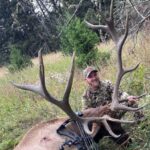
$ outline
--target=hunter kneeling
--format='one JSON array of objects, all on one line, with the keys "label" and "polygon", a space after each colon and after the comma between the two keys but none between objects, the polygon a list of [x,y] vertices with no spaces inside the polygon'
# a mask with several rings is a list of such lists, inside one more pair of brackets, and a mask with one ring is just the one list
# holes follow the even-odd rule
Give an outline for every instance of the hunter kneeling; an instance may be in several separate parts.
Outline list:
[{"label": "hunter kneeling", "polygon": [[[83,95],[83,112],[87,110],[89,111],[91,109],[91,114],[93,110],[93,116],[95,115],[96,111],[96,109],[92,109],[93,108],[97,108],[101,109],[101,116],[105,114],[109,114],[114,118],[121,119],[122,117],[125,113],[125,111],[123,111],[111,112],[110,108],[108,104],[110,104],[112,100],[113,87],[110,81],[101,81],[98,75],[98,72],[96,68],[92,67],[87,67],[83,72],[84,77],[86,82],[88,86],[86,90]],[[109,124],[112,130],[115,134],[120,134],[122,135],[118,138],[111,137],[110,135],[103,125],[98,125],[94,123],[91,126],[94,136],[94,140],[97,144],[101,138],[102,139],[105,136],[110,136],[110,138],[118,144],[126,146],[128,146],[129,143],[131,143],[131,139],[124,129],[122,128],[120,123],[110,122],[109,123]],[[119,94],[120,100],[127,99],[127,102],[123,103],[127,106],[133,107],[137,107],[137,97],[135,96],[130,96],[125,92],[119,92]],[[134,114],[135,119],[143,117],[143,116],[142,112],[138,111]]]}]

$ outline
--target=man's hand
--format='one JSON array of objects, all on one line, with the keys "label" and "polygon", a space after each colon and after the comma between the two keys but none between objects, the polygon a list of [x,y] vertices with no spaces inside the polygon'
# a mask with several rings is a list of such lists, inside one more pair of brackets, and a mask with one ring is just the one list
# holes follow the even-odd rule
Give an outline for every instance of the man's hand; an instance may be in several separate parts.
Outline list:
[{"label": "man's hand", "polygon": [[136,104],[138,99],[138,97],[136,96],[129,96],[127,97],[128,101],[128,104],[131,105]]},{"label": "man's hand", "polygon": [[111,112],[110,105],[106,105],[102,106],[97,107],[99,108],[99,112],[101,113],[98,113],[102,116]]},{"label": "man's hand", "polygon": [[108,105],[100,106],[99,106],[95,108],[89,108],[85,110],[83,110],[83,117],[102,117],[102,116],[111,112],[109,103]]}]

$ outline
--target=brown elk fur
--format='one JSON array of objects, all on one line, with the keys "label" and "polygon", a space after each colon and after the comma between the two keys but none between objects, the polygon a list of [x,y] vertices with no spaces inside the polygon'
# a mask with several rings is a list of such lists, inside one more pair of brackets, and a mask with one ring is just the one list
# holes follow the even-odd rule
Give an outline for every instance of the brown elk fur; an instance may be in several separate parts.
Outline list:
[{"label": "brown elk fur", "polygon": [[[14,150],[58,150],[65,141],[68,138],[63,136],[58,135],[56,131],[63,122],[66,122],[64,121],[68,119],[66,118],[57,118],[59,119],[54,119],[47,122],[40,123],[32,127],[24,136],[21,141]],[[90,108],[86,110],[83,111],[84,115],[84,117],[89,117],[96,116],[98,117],[103,115],[107,112],[103,110],[106,109],[101,107],[96,107],[98,108]],[[72,124],[70,124],[66,127],[70,130],[75,131],[78,135],[79,133],[77,127]],[[99,128],[99,126],[94,126],[94,131],[92,136],[93,136],[98,132]],[[73,146],[70,148],[69,149],[75,150],[77,149]],[[68,150],[68,147],[66,147],[65,150]]]},{"label": "brown elk fur", "polygon": [[[63,118],[59,119],[54,119],[47,122],[40,123],[32,127],[25,135],[21,141],[14,150],[59,150],[59,149],[63,142],[65,142],[66,138],[67,137],[65,137],[58,135],[56,131],[61,124],[66,120],[66,118]],[[76,149],[73,145],[71,148],[72,150],[76,150]],[[66,150],[68,150],[67,146],[65,149]]]}]

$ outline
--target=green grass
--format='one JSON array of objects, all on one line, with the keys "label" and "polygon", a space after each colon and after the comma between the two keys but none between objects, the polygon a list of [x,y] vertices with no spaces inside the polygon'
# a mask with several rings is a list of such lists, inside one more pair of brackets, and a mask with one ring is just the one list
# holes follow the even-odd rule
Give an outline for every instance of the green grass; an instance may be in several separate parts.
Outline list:
[{"label": "green grass", "polygon": [[[39,122],[49,120],[61,116],[61,117],[65,115],[60,109],[55,106],[44,100],[39,96],[30,92],[20,90],[13,87],[10,81],[14,81],[18,83],[37,83],[38,79],[38,67],[36,64],[33,68],[30,67],[23,71],[12,74],[8,74],[4,77],[0,79],[0,135],[0,150],[12,150],[13,148],[27,130],[33,125]],[[46,83],[48,88],[52,95],[56,96],[57,98],[61,100],[63,93],[65,89],[66,80],[68,76],[68,70],[70,67],[70,63],[71,61],[69,57],[63,57],[63,58],[50,65],[48,63],[45,65],[46,75]],[[76,110],[81,108],[80,99],[81,91],[75,92],[77,87],[76,88],[76,84],[72,90],[72,93],[70,97],[72,105],[75,105],[78,100],[78,107],[77,105],[73,108]],[[64,78],[63,82],[58,80],[58,78]]]}]

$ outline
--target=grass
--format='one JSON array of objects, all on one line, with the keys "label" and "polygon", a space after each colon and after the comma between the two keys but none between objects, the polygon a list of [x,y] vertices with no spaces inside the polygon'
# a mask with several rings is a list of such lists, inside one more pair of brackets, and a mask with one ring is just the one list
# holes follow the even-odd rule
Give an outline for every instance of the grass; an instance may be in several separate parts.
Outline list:
[{"label": "grass", "polygon": [[[61,117],[65,115],[60,109],[44,100],[41,99],[41,97],[30,92],[22,91],[15,88],[11,85],[10,81],[14,81],[18,83],[38,83],[38,64],[36,63],[37,59],[34,59],[34,66],[13,74],[7,74],[0,78],[0,117],[0,146],[0,150],[12,150],[13,148],[27,130],[36,123],[52,119],[52,118]],[[54,58],[55,56],[54,54],[46,56],[44,56],[45,69],[46,73],[46,83],[49,91],[51,91],[51,94],[59,99],[61,99],[63,95],[65,88],[66,81],[68,77],[68,71],[70,67],[70,63],[71,61],[70,57],[63,56],[59,53],[57,54],[57,59]],[[82,91],[78,90],[77,79],[75,79],[71,95],[70,97],[72,105],[75,105],[74,110],[81,109],[81,102],[80,104],[81,95],[80,97]],[[78,76],[78,74],[75,75]],[[83,90],[83,88],[80,89]]]},{"label": "grass", "polygon": [[[0,79],[0,145],[0,150],[12,150],[17,143],[27,130],[37,123],[59,117],[65,116],[65,114],[58,108],[44,100],[39,96],[30,92],[22,91],[15,88],[11,85],[10,81],[14,81],[18,83],[38,83],[38,60],[35,58],[33,61],[34,66],[26,68],[26,69],[16,73],[12,74],[4,72]],[[143,35],[140,35],[139,37],[134,51],[131,52],[130,50],[133,46],[131,41],[127,43],[124,49],[123,57],[124,63],[126,67],[133,65],[140,61],[142,66],[135,72],[125,76],[122,83],[121,88],[124,90],[129,92],[134,95],[134,92],[140,89],[142,93],[143,92],[149,92],[150,82],[144,78],[145,74],[149,72],[150,58],[150,53],[149,49],[150,45],[150,41],[148,38],[141,41]],[[53,96],[57,97],[57,99],[61,99],[64,92],[71,60],[69,56],[64,56],[60,53],[47,55],[43,57],[45,65],[46,77],[46,83],[49,90]],[[149,106],[143,110],[147,119],[147,120],[137,125],[132,126],[124,126],[129,131],[131,136],[133,140],[133,144],[126,150],[150,150],[150,115]],[[106,44],[102,44],[98,46],[100,51],[109,51],[111,55],[108,65],[104,65],[101,70],[100,75],[101,79],[106,79],[110,80],[114,83],[115,79],[116,69],[116,59],[115,54],[116,54],[113,43],[111,41]],[[85,87],[84,81],[82,75],[82,71],[76,68],[73,86],[70,98],[72,106],[75,112],[81,109],[81,97]],[[106,150],[115,149],[123,149],[119,147],[105,138],[100,144],[102,150]],[[139,103],[140,105],[149,102],[149,95]]]}]

